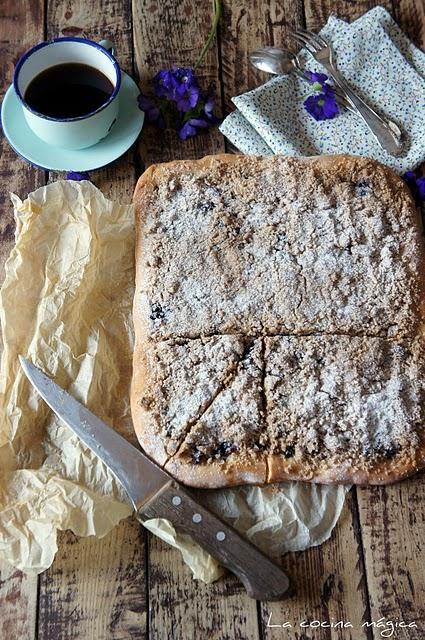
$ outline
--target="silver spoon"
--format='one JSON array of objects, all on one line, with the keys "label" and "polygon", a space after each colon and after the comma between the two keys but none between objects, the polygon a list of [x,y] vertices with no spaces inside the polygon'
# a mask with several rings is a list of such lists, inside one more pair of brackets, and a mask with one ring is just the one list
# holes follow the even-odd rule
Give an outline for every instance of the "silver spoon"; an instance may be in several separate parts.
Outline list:
[{"label": "silver spoon", "polygon": [[[298,56],[287,50],[275,47],[265,47],[251,52],[249,56],[251,64],[255,67],[264,72],[276,75],[288,75],[294,71],[301,78],[311,84],[310,76],[302,69]],[[356,113],[347,99],[339,89],[333,85],[334,91],[339,103],[351,112]]]},{"label": "silver spoon", "polygon": [[295,70],[300,70],[300,64],[296,55],[284,49],[273,47],[265,47],[251,52],[249,56],[252,65],[262,71],[276,75],[287,75]]}]

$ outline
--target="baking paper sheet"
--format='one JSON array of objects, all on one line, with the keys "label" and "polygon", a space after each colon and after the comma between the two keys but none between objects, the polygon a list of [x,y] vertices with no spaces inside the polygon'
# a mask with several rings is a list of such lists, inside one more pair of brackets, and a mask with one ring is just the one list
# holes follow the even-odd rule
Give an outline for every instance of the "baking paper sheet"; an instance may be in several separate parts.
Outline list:
[{"label": "baking paper sheet", "polygon": [[[135,444],[129,405],[133,335],[131,315],[134,275],[134,226],[132,206],[110,202],[91,182],[59,181],[36,190],[23,201],[12,195],[17,226],[16,244],[6,264],[6,278],[0,294],[0,313],[4,346],[1,363],[0,396],[0,555],[16,567],[30,574],[38,574],[52,564],[57,547],[57,530],[70,529],[79,536],[104,536],[122,519],[132,514],[125,494],[103,463],[51,412],[26,379],[19,366],[18,353],[26,356],[105,421]],[[268,553],[274,556],[320,544],[328,538],[341,512],[347,487],[288,482],[265,487],[247,486],[229,489],[197,491],[200,501],[222,516]],[[149,530],[180,550],[195,577],[207,582],[215,581],[224,572],[218,563],[187,536],[180,534],[165,519],[151,519],[144,524]]]}]

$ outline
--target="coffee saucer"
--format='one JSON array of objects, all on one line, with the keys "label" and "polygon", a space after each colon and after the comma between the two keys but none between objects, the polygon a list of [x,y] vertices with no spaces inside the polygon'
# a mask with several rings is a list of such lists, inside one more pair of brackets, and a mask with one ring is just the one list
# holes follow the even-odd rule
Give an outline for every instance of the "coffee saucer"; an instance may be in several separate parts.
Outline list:
[{"label": "coffee saucer", "polygon": [[125,153],[137,138],[142,128],[144,120],[144,112],[139,109],[137,102],[137,97],[140,91],[133,79],[122,71],[121,87],[119,93],[119,115],[109,134],[98,143],[88,148],[77,150],[71,150],[52,146],[46,143],[36,136],[26,122],[21,105],[12,84],[7,91],[1,107],[1,123],[4,134],[10,145],[18,155],[32,164],[46,170],[69,171],[91,171],[108,165]]}]

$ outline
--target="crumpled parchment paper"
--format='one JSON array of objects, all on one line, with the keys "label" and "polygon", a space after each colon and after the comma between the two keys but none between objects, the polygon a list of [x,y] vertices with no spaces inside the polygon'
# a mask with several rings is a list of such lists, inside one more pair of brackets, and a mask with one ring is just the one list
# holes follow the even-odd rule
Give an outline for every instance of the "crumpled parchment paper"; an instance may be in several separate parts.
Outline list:
[{"label": "crumpled parchment paper", "polygon": [[[132,365],[133,332],[131,315],[134,275],[134,226],[132,206],[111,202],[90,182],[59,181],[36,190],[23,201],[12,195],[16,221],[16,244],[6,264],[6,278],[0,293],[0,311],[4,348],[1,363],[0,394],[0,555],[13,565],[27,573],[38,574],[52,564],[57,547],[57,530],[70,529],[79,536],[105,536],[120,520],[132,513],[125,493],[105,466],[50,410],[27,381],[18,363],[18,353],[26,356],[105,421],[135,444],[129,405],[129,389]],[[227,520],[269,554],[274,556],[320,544],[328,538],[341,512],[347,487],[288,482],[265,487],[243,486],[238,488],[196,491],[200,501]],[[144,524],[149,530],[180,550],[195,577],[211,583],[222,575],[223,569],[188,536],[175,531],[166,519],[151,519]]]}]

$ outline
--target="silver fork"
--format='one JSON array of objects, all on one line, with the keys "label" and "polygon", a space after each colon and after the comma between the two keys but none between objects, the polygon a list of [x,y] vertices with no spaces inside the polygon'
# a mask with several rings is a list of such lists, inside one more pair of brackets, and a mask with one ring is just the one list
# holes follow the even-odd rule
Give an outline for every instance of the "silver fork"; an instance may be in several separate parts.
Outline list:
[{"label": "silver fork", "polygon": [[297,42],[304,46],[314,59],[322,64],[338,86],[342,89],[350,103],[357,111],[363,120],[368,126],[376,139],[382,148],[392,155],[397,156],[401,155],[403,151],[402,133],[397,124],[388,119],[384,119],[370,107],[352,90],[350,86],[337,69],[335,63],[333,55],[333,51],[331,47],[322,36],[302,29],[299,29],[291,35]]},{"label": "silver fork", "polygon": [[[252,65],[264,72],[275,75],[284,76],[294,73],[304,81],[311,85],[310,73],[303,70],[299,57],[291,51],[276,47],[264,47],[253,51],[249,54],[249,58]],[[339,87],[333,84],[332,88],[335,94],[338,104],[349,110],[357,116],[358,112],[353,107]]]}]

